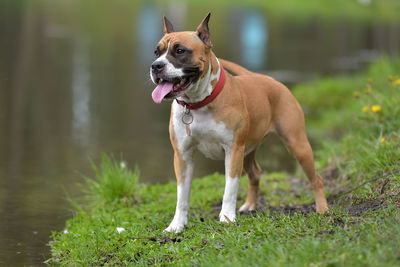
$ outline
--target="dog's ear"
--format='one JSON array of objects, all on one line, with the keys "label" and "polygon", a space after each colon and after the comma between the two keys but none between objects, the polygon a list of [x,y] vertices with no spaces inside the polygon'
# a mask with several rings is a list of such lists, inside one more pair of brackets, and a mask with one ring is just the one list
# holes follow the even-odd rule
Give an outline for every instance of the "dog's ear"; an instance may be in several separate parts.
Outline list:
[{"label": "dog's ear", "polygon": [[174,32],[173,26],[172,25],[170,21],[164,16],[163,17],[163,30],[164,34],[168,34],[169,33]]},{"label": "dog's ear", "polygon": [[212,47],[209,30],[208,23],[211,15],[210,11],[201,23],[197,28],[196,32],[198,36],[203,42],[206,46],[210,48]]}]

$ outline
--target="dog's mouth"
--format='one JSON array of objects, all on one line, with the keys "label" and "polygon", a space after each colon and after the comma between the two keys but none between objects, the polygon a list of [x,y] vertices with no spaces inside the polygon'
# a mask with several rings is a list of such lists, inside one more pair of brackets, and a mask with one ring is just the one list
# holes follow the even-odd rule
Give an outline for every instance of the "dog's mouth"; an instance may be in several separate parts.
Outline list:
[{"label": "dog's mouth", "polygon": [[165,99],[172,99],[177,97],[189,87],[195,79],[195,76],[184,76],[182,77],[177,77],[169,79],[165,79],[157,78],[155,80],[157,87],[153,90],[152,94],[152,98],[154,102],[159,104],[160,103]]}]

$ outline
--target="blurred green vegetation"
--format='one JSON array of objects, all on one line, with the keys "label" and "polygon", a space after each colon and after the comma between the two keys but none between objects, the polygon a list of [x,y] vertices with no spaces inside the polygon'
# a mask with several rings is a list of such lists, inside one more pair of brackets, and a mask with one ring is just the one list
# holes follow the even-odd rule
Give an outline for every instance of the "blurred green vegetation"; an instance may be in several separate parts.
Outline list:
[{"label": "blurred green vegetation", "polygon": [[[376,21],[383,22],[387,21],[400,23],[399,15],[400,7],[400,3],[396,0],[326,0],[322,1],[318,0],[313,0],[301,1],[295,0],[273,1],[246,0],[242,1],[238,0],[221,0],[217,1],[205,0],[171,1],[156,0],[151,2],[144,0],[130,1],[122,0],[112,1],[116,10],[110,9],[109,1],[103,0],[89,0],[85,1],[80,1],[80,7],[77,11],[76,18],[84,19],[94,28],[98,25],[105,26],[101,23],[96,23],[96,19],[92,16],[88,17],[87,14],[94,13],[99,20],[105,19],[115,11],[121,12],[120,6],[126,6],[125,10],[133,16],[137,16],[141,6],[145,4],[156,4],[161,10],[167,8],[171,3],[179,5],[180,4],[187,8],[187,13],[191,10],[195,10],[197,14],[206,14],[207,12],[218,13],[228,13],[226,12],[219,12],[225,9],[237,9],[241,7],[253,7],[258,9],[273,17],[279,17],[292,20],[296,19],[302,21],[306,20],[321,19],[328,21],[332,19],[336,21],[341,18],[351,21],[353,20],[357,21],[372,22]],[[60,11],[70,10],[75,6],[70,4],[70,1],[64,1],[64,4],[48,0],[43,0],[36,3],[45,2],[47,7],[59,9],[61,7]],[[188,16],[189,23],[193,25],[199,24],[197,16]],[[129,21],[121,21],[121,26],[125,25],[129,25]],[[96,12],[90,12],[93,8],[93,6],[97,6]]]},{"label": "blurred green vegetation", "polygon": [[[207,1],[215,8],[226,8],[226,5],[238,7],[242,6],[258,8],[265,11],[268,15],[282,17],[282,19],[288,18],[292,19],[305,20],[316,19],[320,18],[326,20],[344,18],[349,20],[372,21],[378,20],[381,21],[395,21],[400,22],[399,17],[400,3],[395,0],[366,0],[362,1],[352,0],[313,0],[301,1],[295,0],[273,1],[244,0],[246,1],[234,0],[230,1],[226,0],[219,1],[201,0],[186,1],[189,7],[193,5],[202,10],[207,10]],[[168,1],[157,1],[161,5]]]}]

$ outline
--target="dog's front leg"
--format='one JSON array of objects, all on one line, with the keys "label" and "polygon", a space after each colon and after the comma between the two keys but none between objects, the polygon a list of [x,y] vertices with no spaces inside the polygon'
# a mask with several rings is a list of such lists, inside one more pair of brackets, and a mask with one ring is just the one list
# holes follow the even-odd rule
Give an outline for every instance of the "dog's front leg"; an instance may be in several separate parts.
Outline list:
[{"label": "dog's front leg", "polygon": [[175,173],[177,181],[177,202],[175,214],[173,219],[170,225],[163,231],[178,233],[182,231],[187,224],[187,219],[189,208],[190,193],[191,189],[193,170],[192,150],[186,151],[182,153],[177,149],[175,149],[174,156],[174,165]]},{"label": "dog's front leg", "polygon": [[234,145],[229,149],[225,149],[225,174],[226,182],[221,211],[219,217],[221,222],[234,222],[236,217],[236,209],[237,193],[239,185],[239,181],[243,166],[244,150],[244,145]]}]

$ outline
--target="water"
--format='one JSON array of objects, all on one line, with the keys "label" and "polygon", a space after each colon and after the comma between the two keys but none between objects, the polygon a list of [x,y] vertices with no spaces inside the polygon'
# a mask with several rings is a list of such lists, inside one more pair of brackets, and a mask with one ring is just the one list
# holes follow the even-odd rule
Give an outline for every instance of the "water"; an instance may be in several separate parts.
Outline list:
[{"label": "water", "polygon": [[[153,87],[148,76],[149,66],[153,58],[153,48],[161,36],[161,16],[166,13],[177,30],[195,29],[207,11],[214,9],[210,24],[214,49],[218,56],[232,60],[257,71],[270,73],[275,77],[290,84],[320,75],[333,74],[359,69],[383,53],[395,56],[400,52],[400,25],[380,23],[370,24],[353,22],[342,18],[338,21],[326,21],[316,18],[300,22],[267,13],[261,10],[241,7],[199,6],[177,1],[165,2],[161,5],[123,1],[3,1],[0,10],[0,265],[39,265],[49,257],[48,243],[51,230],[63,230],[65,220],[72,216],[65,198],[66,192],[73,197],[80,193],[76,183],[82,181],[81,174],[90,175],[89,158],[97,162],[104,152],[125,160],[132,169],[137,163],[142,171],[142,182],[151,183],[174,180],[172,158],[168,134],[169,104],[155,105],[150,96]],[[293,171],[296,165],[276,137],[269,138],[258,155],[263,169]],[[201,176],[216,171],[223,171],[222,162],[207,161],[198,155],[195,176]]]}]

